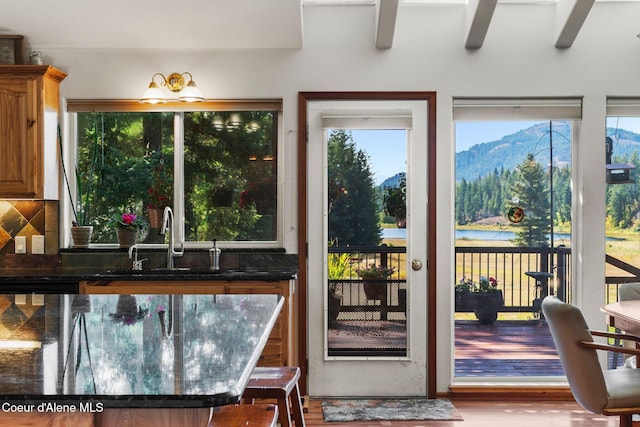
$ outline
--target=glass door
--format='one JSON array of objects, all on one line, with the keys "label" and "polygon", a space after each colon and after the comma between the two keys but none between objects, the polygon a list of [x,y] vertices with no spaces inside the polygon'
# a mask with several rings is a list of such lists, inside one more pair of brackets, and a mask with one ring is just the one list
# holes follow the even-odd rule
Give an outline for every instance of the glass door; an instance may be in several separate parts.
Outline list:
[{"label": "glass door", "polygon": [[427,104],[423,101],[314,101],[309,104],[308,208],[309,238],[308,322],[309,328],[309,393],[314,396],[427,396],[426,308],[427,282],[426,258],[427,244],[427,170]]}]

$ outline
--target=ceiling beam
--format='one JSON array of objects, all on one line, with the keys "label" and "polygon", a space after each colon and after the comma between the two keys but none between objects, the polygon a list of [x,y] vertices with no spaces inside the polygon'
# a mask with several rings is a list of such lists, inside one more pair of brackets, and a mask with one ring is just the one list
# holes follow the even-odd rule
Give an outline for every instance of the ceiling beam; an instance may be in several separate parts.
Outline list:
[{"label": "ceiling beam", "polygon": [[379,49],[389,49],[392,47],[395,30],[397,13],[399,2],[399,0],[378,0],[376,3],[377,12],[376,17],[376,31],[375,46]]},{"label": "ceiling beam", "polygon": [[572,46],[595,1],[596,0],[558,0],[556,7],[556,37],[555,48],[568,48]]},{"label": "ceiling beam", "polygon": [[467,5],[467,16],[471,18],[467,20],[467,38],[465,44],[465,48],[470,49],[477,49],[482,46],[490,24],[498,0],[470,0]]}]

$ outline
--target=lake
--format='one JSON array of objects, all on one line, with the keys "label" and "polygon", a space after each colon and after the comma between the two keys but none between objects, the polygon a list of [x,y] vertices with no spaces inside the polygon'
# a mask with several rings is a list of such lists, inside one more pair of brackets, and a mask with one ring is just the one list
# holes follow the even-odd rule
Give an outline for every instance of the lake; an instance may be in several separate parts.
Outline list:
[{"label": "lake", "polygon": [[[515,233],[511,231],[499,230],[482,230],[464,229],[464,230],[455,230],[455,239],[481,240],[490,241],[509,241],[515,238]],[[382,238],[395,239],[406,239],[406,229],[396,228],[382,228]],[[554,239],[557,244],[561,244],[565,242],[569,243],[570,239],[570,234],[562,233],[554,233]]]}]

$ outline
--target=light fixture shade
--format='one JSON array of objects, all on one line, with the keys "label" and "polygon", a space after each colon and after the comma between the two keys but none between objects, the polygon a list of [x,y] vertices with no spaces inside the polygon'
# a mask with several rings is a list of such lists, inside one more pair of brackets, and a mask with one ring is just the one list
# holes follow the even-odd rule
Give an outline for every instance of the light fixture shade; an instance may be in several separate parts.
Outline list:
[{"label": "light fixture shade", "polygon": [[156,83],[152,81],[147,90],[143,94],[139,102],[141,103],[156,104],[161,103],[165,103],[168,101],[164,95],[163,91],[158,87]]},{"label": "light fixture shade", "polygon": [[[191,73],[185,72],[183,73],[173,73],[166,77],[161,73],[155,73],[147,89],[139,101],[141,103],[153,104],[164,103],[171,101],[175,101],[174,95],[169,99],[155,81],[157,76],[161,80],[160,85],[165,87],[170,91],[178,94],[178,100],[184,102],[204,102],[205,98],[194,82]],[[190,80],[185,85],[185,75]]]},{"label": "light fixture shade", "polygon": [[178,100],[184,102],[204,102],[205,99],[201,91],[196,87],[195,83],[191,80],[180,92]]},{"label": "light fixture shade", "polygon": [[255,120],[251,120],[247,125],[247,132],[250,133],[257,131],[260,127],[259,123]]},{"label": "light fixture shade", "polygon": [[223,130],[225,127],[224,119],[219,114],[215,114],[217,115],[214,115],[212,122],[213,125],[216,130]]}]

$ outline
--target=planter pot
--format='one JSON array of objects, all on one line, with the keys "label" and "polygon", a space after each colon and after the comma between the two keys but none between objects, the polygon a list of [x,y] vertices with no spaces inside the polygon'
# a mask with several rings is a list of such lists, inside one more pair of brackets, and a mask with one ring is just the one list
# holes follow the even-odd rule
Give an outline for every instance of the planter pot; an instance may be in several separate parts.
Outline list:
[{"label": "planter pot", "polygon": [[503,307],[504,303],[502,291],[483,293],[478,292],[474,293],[475,307],[474,312],[478,320],[482,324],[493,324],[497,319],[499,309]]},{"label": "planter pot", "polygon": [[457,290],[455,292],[455,312],[464,312],[473,311],[475,307],[475,301],[470,290],[463,291]]},{"label": "planter pot", "polygon": [[376,300],[386,300],[386,289],[387,281],[383,279],[369,279],[363,278],[363,285],[365,294],[367,299]]},{"label": "planter pot", "polygon": [[150,208],[146,210],[150,228],[161,228],[163,215],[164,211],[164,208]]},{"label": "planter pot", "polygon": [[341,305],[341,297],[329,291],[328,306],[328,320],[330,325],[334,324],[337,320],[340,311]]},{"label": "planter pot", "polygon": [[144,319],[145,315],[148,313],[148,309],[143,309],[138,307],[136,296],[123,294],[118,296],[116,311],[116,313],[109,314],[113,322],[120,323],[127,325],[133,325],[139,321]]},{"label": "planter pot", "polygon": [[119,246],[122,248],[128,248],[135,244],[138,236],[138,230],[122,229],[117,229],[117,234]]},{"label": "planter pot", "polygon": [[71,234],[74,248],[88,248],[90,244],[93,228],[92,226],[76,226],[71,228]]}]

